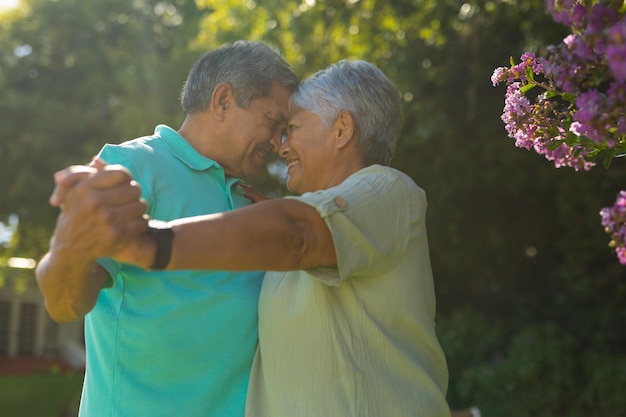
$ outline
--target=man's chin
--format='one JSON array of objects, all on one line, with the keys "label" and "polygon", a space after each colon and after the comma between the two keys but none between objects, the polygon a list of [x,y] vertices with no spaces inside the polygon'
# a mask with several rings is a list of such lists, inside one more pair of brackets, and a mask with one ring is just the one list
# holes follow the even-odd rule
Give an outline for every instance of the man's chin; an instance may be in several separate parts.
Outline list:
[{"label": "man's chin", "polygon": [[246,169],[237,177],[244,179],[251,179],[257,176],[261,173],[263,168],[265,168],[265,165],[257,167],[253,166],[252,166],[247,169]]}]

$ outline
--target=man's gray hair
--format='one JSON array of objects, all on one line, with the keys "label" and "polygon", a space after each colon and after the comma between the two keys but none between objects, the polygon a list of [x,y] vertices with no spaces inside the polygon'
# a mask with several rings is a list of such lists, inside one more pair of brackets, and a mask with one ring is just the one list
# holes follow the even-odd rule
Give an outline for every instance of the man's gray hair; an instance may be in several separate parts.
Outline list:
[{"label": "man's gray hair", "polygon": [[278,51],[261,42],[245,41],[237,41],[232,43],[228,43],[217,49],[206,52],[196,62],[192,68],[184,85],[180,99],[182,107],[187,115],[206,110],[209,106],[212,94],[217,85],[224,82],[229,83],[233,90],[235,99],[239,107],[248,108],[252,101],[257,98],[268,97],[271,93],[273,82],[276,81],[292,91],[297,87],[299,80],[289,65],[283,60]]},{"label": "man's gray hair", "polygon": [[401,128],[402,116],[402,108],[399,90],[382,71],[372,64],[359,60],[342,60],[316,73],[301,83],[291,97],[290,106],[304,109],[320,116],[327,127],[331,126],[341,111],[347,111],[353,116],[356,125],[357,143],[364,163],[388,165],[393,157]]}]

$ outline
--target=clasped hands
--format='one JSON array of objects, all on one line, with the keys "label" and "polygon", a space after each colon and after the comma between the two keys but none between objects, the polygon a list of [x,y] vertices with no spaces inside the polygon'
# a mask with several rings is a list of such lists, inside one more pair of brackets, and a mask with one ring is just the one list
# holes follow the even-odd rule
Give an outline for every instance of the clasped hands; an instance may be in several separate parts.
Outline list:
[{"label": "clasped hands", "polygon": [[89,166],[82,165],[70,166],[54,174],[55,189],[48,202],[61,210],[51,244],[51,251],[70,251],[75,256],[90,260],[95,260],[101,257],[112,257],[120,261],[147,267],[151,263],[149,247],[153,246],[147,233],[148,219],[146,212],[146,202],[141,199],[141,190],[128,171],[120,165],[108,165],[100,159],[95,158]]},{"label": "clasped hands", "polygon": [[[51,244],[51,251],[65,251],[90,262],[102,257],[111,257],[121,262],[134,264],[147,269],[152,263],[155,253],[155,242],[147,232],[149,217],[146,213],[147,204],[141,197],[141,189],[128,170],[120,165],[107,165],[102,159],[96,158],[88,165],[77,165],[66,168],[54,174],[55,188],[49,200],[50,204],[61,209]],[[252,187],[244,184],[240,184],[245,196],[254,203],[269,198]]]}]

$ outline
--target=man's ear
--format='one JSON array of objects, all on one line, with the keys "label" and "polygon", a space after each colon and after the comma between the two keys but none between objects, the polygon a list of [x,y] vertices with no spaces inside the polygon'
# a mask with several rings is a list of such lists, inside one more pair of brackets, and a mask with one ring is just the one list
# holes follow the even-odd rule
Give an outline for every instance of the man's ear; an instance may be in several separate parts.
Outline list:
[{"label": "man's ear", "polygon": [[356,129],[354,118],[349,112],[345,111],[341,111],[338,116],[335,122],[336,136],[336,142],[338,148],[343,148],[348,145],[355,135]]},{"label": "man's ear", "polygon": [[224,82],[217,85],[213,92],[209,106],[209,109],[211,112],[218,120],[223,121],[227,110],[234,102],[234,97],[232,88],[229,83]]}]

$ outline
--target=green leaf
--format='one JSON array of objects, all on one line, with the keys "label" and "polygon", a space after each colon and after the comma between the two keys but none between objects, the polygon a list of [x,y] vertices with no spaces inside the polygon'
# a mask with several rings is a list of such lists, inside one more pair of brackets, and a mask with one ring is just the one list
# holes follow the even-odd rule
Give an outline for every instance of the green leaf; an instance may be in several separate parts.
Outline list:
[{"label": "green leaf", "polygon": [[560,135],[560,132],[557,126],[551,126],[548,130],[549,135],[553,137],[556,137]]},{"label": "green leaf", "polygon": [[527,84],[520,88],[520,92],[523,94],[530,90],[536,86],[536,84],[532,83],[531,84]]},{"label": "green leaf", "polygon": [[606,155],[604,155],[604,157],[602,161],[603,166],[607,169],[610,167],[611,163],[616,152],[615,150],[609,150],[611,151],[606,151]]},{"label": "green leaf", "polygon": [[581,143],[580,140],[579,136],[578,136],[572,132],[568,132],[565,138],[565,142],[568,146],[572,146]]},{"label": "green leaf", "polygon": [[581,135],[578,137],[580,142],[581,143],[588,146],[595,147],[598,145],[588,137],[584,135]]},{"label": "green leaf", "polygon": [[551,141],[548,145],[548,149],[551,151],[553,151],[559,147],[561,145],[565,143],[565,140],[563,139],[559,139],[561,140],[555,140]]},{"label": "green leaf", "polygon": [[586,158],[590,160],[594,160],[597,159],[598,155],[600,155],[603,150],[604,149],[597,148],[589,151],[589,152],[586,156]]},{"label": "green leaf", "polygon": [[582,147],[576,147],[573,151],[573,155],[576,157],[578,157],[588,148],[580,146]]}]

